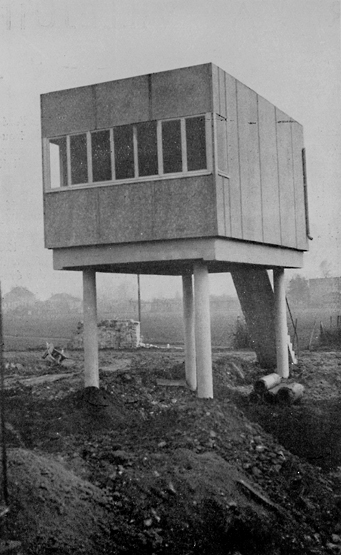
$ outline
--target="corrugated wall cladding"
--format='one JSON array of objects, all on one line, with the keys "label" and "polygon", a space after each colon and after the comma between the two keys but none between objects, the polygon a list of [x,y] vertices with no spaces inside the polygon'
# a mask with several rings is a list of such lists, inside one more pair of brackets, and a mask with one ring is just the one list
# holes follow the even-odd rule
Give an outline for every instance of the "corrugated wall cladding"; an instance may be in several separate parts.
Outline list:
[{"label": "corrugated wall cladding", "polygon": [[156,119],[193,115],[212,111],[211,64],[205,64],[192,67],[146,75],[50,93],[41,96],[42,127],[42,136],[47,137],[104,128]]},{"label": "corrugated wall cladding", "polygon": [[60,191],[46,195],[44,200],[45,220],[45,247],[56,248],[102,244],[134,242],[157,240],[217,236],[216,202],[212,176],[200,176],[158,181],[74,190]]},{"label": "corrugated wall cladding", "polygon": [[217,144],[218,158],[223,158],[221,151],[225,147],[227,152],[226,170],[221,170],[225,175],[224,180],[221,175],[217,180],[217,204],[219,233],[230,237],[305,250],[307,245],[302,162],[303,134],[302,126],[244,85],[212,64],[213,94],[213,111],[220,116],[220,120],[226,121],[227,141],[220,127],[222,123],[217,123],[217,141],[224,141],[227,147]]}]

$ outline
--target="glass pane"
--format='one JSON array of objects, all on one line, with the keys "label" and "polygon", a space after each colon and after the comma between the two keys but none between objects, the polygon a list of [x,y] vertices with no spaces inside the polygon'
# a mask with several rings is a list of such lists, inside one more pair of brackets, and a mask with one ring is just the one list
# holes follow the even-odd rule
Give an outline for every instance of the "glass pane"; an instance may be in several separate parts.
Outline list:
[{"label": "glass pane", "polygon": [[182,158],[181,135],[180,120],[162,121],[162,137],[163,159],[163,167],[164,173],[182,172]]},{"label": "glass pane", "polygon": [[157,139],[157,129],[156,122],[152,121],[150,122],[142,123],[137,125],[138,156],[138,162],[139,176],[158,175]]},{"label": "glass pane", "polygon": [[92,161],[93,181],[95,182],[112,180],[111,163],[110,134],[108,129],[103,131],[95,132],[91,134]]},{"label": "glass pane", "polygon": [[133,125],[127,125],[114,128],[114,138],[115,160],[116,179],[125,179],[134,177],[134,163],[133,140]]},{"label": "glass pane", "polygon": [[86,134],[70,136],[70,145],[71,167],[71,183],[75,184],[88,183],[88,175],[87,152],[87,145]]},{"label": "glass pane", "polygon": [[50,187],[55,188],[67,186],[67,156],[66,137],[56,139],[50,139],[49,143],[50,157]]},{"label": "glass pane", "polygon": [[199,117],[186,119],[186,132],[187,154],[187,161],[188,171],[198,170],[207,168],[206,151],[205,119],[204,115]]}]

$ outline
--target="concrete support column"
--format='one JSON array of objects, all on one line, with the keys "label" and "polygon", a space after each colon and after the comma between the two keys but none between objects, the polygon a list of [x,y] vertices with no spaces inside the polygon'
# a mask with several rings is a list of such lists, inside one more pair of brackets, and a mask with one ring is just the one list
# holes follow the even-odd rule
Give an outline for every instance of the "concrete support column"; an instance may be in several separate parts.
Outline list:
[{"label": "concrete support column", "polygon": [[274,305],[275,316],[276,351],[277,363],[277,373],[283,378],[289,378],[289,364],[287,339],[288,331],[287,327],[286,308],[286,300],[284,280],[284,269],[280,268],[276,268],[273,272],[274,292],[275,307]]},{"label": "concrete support column", "polygon": [[185,362],[186,381],[189,387],[193,391],[195,391],[197,386],[196,365],[195,334],[195,322],[194,301],[193,294],[192,275],[182,275],[183,297],[183,310],[184,332]]},{"label": "concrete support column", "polygon": [[96,272],[89,268],[83,271],[83,296],[84,342],[84,387],[99,387],[98,351],[98,338],[97,315],[96,290]]},{"label": "concrete support column", "polygon": [[198,262],[194,264],[194,282],[195,304],[195,336],[196,356],[197,376],[198,398],[213,398],[212,360],[211,341],[210,311],[209,300],[209,278],[207,265],[202,262]]}]

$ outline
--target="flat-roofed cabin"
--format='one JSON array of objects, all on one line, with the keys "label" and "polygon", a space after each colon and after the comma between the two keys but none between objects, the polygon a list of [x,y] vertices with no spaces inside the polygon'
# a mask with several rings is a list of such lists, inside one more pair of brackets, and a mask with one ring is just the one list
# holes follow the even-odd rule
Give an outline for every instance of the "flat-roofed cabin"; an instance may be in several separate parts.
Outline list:
[{"label": "flat-roofed cabin", "polygon": [[92,271],[191,276],[196,266],[201,265],[206,272],[231,272],[248,322],[250,309],[251,272],[257,270],[257,287],[269,290],[264,273],[268,269],[298,268],[302,266],[304,251],[308,249],[307,205],[305,188],[302,126],[249,88],[213,64],[200,65],[43,94],[41,100],[43,155],[45,240],[46,248],[53,249],[54,269]]}]

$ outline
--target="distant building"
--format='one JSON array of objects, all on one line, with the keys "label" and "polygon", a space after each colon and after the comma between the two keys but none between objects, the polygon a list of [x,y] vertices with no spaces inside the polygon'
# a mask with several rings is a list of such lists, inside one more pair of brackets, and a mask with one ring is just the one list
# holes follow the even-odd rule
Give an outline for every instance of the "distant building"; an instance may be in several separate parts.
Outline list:
[{"label": "distant building", "polygon": [[329,277],[327,278],[317,278],[308,280],[310,300],[311,304],[320,305],[337,305],[341,307],[341,277]]},{"label": "distant building", "polygon": [[36,298],[34,294],[24,287],[13,287],[11,291],[4,295],[3,302],[3,307],[4,311],[9,312],[13,311],[19,308],[31,308],[36,302]]},{"label": "distant building", "polygon": [[76,312],[78,313],[82,311],[82,301],[78,298],[77,298],[65,293],[61,293],[59,294],[55,294],[50,297],[45,303],[47,309],[59,312],[66,311]]}]

